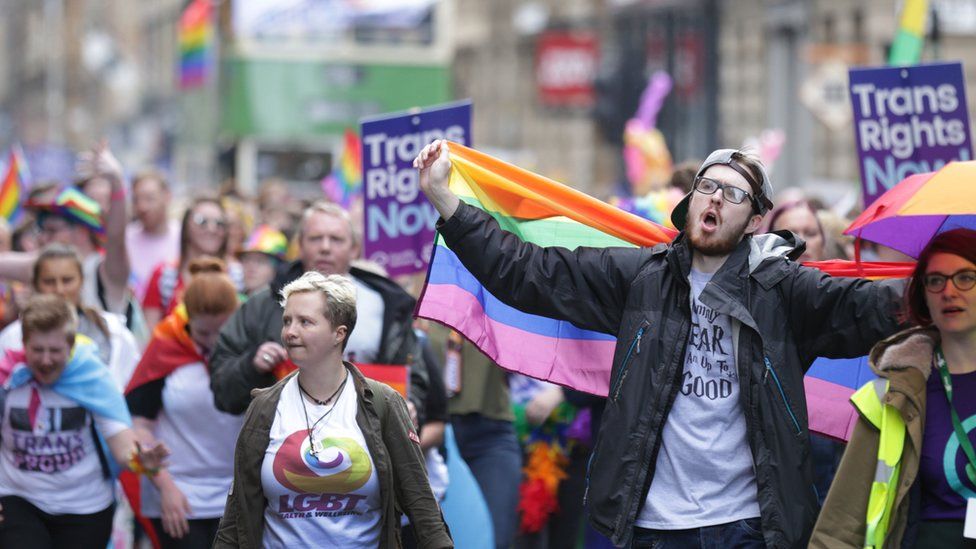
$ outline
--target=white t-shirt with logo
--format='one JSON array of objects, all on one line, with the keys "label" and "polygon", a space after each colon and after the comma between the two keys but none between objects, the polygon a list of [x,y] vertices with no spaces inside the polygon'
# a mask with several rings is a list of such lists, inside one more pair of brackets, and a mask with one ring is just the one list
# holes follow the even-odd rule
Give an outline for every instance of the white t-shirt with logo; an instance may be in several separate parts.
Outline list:
[{"label": "white t-shirt with logo", "polygon": [[[165,378],[162,393],[162,407],[156,419],[155,436],[169,448],[168,470],[177,486],[186,497],[191,509],[188,519],[207,519],[222,517],[227,497],[233,479],[233,461],[236,441],[243,422],[243,416],[227,414],[216,409],[208,371],[200,362],[178,368]],[[141,510],[146,517],[161,518],[160,493],[147,478],[142,477]]]},{"label": "white t-shirt with logo", "polygon": [[76,402],[57,393],[45,386],[37,385],[40,401],[34,425],[30,423],[29,412],[32,382],[9,392],[6,397],[0,436],[0,496],[19,496],[48,514],[93,514],[107,509],[114,501],[113,482],[104,475],[92,429],[92,418],[102,437],[107,439],[128,428],[124,423],[90,413]]},{"label": "white t-shirt with logo", "polygon": [[[381,526],[382,505],[377,474],[363,435],[356,422],[357,396],[351,376],[347,381],[332,411],[332,405],[320,406],[304,400],[308,422],[303,409],[303,400],[296,375],[283,387],[270,434],[270,440],[261,469],[263,492],[268,503],[265,509],[264,547],[339,547],[374,548],[378,546]],[[312,424],[317,457],[311,454],[307,427]]]},{"label": "white t-shirt with logo", "polygon": [[692,288],[691,323],[681,386],[664,426],[661,445],[649,491],[636,523],[641,528],[667,530],[696,528],[721,524],[760,516],[753,459],[747,439],[746,422],[739,398],[740,389],[730,317],[719,314],[699,301],[699,296],[713,275],[692,270],[689,279]]}]

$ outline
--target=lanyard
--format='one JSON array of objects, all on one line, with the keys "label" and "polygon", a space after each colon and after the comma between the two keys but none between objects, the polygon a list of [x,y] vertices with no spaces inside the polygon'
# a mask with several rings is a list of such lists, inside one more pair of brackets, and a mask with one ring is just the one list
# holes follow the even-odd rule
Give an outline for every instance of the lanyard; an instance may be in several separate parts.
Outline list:
[{"label": "lanyard", "polygon": [[976,452],[963,427],[954,406],[952,402],[953,392],[951,377],[948,368],[947,363],[940,348],[938,348],[935,355],[937,364],[949,406],[953,426],[956,438],[968,459],[965,469],[970,482],[976,485]]}]

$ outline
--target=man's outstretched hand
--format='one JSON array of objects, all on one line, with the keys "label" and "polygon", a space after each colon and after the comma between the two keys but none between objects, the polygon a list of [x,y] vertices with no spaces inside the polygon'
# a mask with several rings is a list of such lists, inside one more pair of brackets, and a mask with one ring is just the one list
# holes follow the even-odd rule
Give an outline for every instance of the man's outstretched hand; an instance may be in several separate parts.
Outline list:
[{"label": "man's outstretched hand", "polygon": [[448,184],[451,165],[446,140],[436,140],[424,148],[414,161],[414,167],[420,171],[420,187],[442,218],[446,220],[452,217],[461,202],[458,198],[449,188]]}]

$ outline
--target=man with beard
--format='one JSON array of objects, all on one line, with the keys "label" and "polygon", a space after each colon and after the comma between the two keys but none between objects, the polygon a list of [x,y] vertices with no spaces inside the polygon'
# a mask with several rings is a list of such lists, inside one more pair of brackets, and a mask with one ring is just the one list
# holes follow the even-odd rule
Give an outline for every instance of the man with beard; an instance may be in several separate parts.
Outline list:
[{"label": "man with beard", "polygon": [[415,160],[422,188],[443,218],[437,226],[446,243],[487,290],[511,306],[617,336],[608,400],[587,475],[587,505],[592,525],[620,547],[798,547],[806,544],[818,511],[810,460],[803,376],[816,356],[849,357],[865,355],[874,342],[898,330],[896,311],[904,282],[835,278],[792,261],[805,251],[803,241],[789,232],[754,235],[763,215],[772,207],[770,179],[760,161],[741,151],[726,149],[712,152],[698,170],[692,189],[672,212],[672,222],[682,231],[671,244],[645,248],[541,248],[502,230],[489,213],[461,202],[447,187],[450,164],[444,142],[428,145]]}]

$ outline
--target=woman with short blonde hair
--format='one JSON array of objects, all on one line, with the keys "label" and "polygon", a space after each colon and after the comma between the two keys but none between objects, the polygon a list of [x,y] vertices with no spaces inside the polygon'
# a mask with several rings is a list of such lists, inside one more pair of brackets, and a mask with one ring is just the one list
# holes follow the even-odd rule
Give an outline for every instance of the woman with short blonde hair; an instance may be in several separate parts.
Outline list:
[{"label": "woman with short blonde hair", "polygon": [[269,389],[256,390],[236,447],[234,480],[215,547],[282,547],[299,546],[383,548],[400,546],[400,509],[405,512],[416,527],[419,548],[454,547],[426,477],[423,455],[403,398],[389,386],[365,378],[353,364],[342,361],[343,350],[356,321],[356,288],[347,277],[310,271],[282,289],[283,321],[281,340],[297,370]]}]

